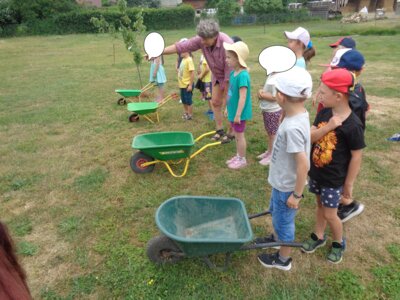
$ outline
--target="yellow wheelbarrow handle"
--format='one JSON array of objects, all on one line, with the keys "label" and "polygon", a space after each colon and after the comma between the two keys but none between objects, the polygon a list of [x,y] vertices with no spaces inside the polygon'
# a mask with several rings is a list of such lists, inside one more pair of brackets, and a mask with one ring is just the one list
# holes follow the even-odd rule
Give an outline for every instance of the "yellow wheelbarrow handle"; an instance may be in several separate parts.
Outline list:
[{"label": "yellow wheelbarrow handle", "polygon": [[[166,167],[172,176],[176,178],[180,178],[185,176],[187,172],[190,161],[190,158],[187,158],[183,161],[185,161],[185,165],[182,174],[179,175],[175,174],[170,165],[167,161],[156,160],[148,162],[141,164],[141,167],[147,167],[147,166],[159,163],[163,163]],[[179,160],[179,162],[173,164],[179,164],[184,160]]]}]

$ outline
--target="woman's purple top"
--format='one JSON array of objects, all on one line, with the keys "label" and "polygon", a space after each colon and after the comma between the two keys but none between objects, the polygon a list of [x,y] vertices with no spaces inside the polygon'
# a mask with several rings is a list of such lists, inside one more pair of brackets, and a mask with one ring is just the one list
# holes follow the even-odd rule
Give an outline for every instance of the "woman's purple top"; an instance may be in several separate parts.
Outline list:
[{"label": "woman's purple top", "polygon": [[200,36],[196,36],[185,41],[176,43],[175,45],[178,53],[180,54],[186,52],[193,52],[202,49],[202,50],[212,74],[212,83],[214,86],[217,80],[219,83],[220,89],[225,89],[226,84],[229,80],[230,72],[233,70],[226,64],[225,57],[225,50],[223,46],[223,42],[226,42],[232,45],[233,41],[226,33],[219,32],[216,42],[215,46],[211,47],[207,47],[202,44],[202,39]]}]

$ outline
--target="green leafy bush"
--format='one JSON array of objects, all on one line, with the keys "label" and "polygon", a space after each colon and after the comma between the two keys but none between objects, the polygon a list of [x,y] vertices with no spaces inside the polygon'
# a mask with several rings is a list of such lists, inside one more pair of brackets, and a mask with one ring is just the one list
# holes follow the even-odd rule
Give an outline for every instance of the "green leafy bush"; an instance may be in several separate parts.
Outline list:
[{"label": "green leafy bush", "polygon": [[282,1],[280,0],[246,0],[244,3],[244,11],[248,14],[254,14],[259,15],[280,11],[283,9]]},{"label": "green leafy bush", "polygon": [[[114,7],[109,8],[95,9],[77,9],[66,13],[56,14],[51,17],[44,19],[31,19],[32,21],[23,24],[23,30],[19,30],[17,26],[8,25],[1,28],[0,32],[0,36],[20,35],[35,34],[33,35],[46,34],[63,34],[86,33],[98,33],[97,28],[90,22],[91,18],[96,18],[100,19],[101,15],[111,25],[115,26],[117,30],[120,28],[121,13]],[[194,10],[191,6],[183,5],[175,8],[162,8],[158,9],[152,8],[127,8],[127,14],[134,23],[136,20],[136,16],[141,9],[143,12],[144,24],[148,30],[174,29],[194,26]]]},{"label": "green leafy bush", "polygon": [[239,5],[238,5],[237,1],[233,0],[220,0],[217,5],[218,10],[217,13],[217,17],[218,19],[220,24],[225,25],[230,24],[232,19],[235,15],[239,13],[240,9]]},{"label": "green leafy bush", "polygon": [[[120,26],[121,13],[113,9],[108,10],[102,9],[97,9],[93,10],[88,10],[76,11],[69,13],[58,15],[55,22],[57,29],[57,33],[63,34],[70,33],[94,33],[98,30],[91,24],[90,19],[93,17],[98,18],[102,15],[107,22],[114,25],[117,30]],[[144,24],[148,30],[171,29],[194,26],[194,11],[192,7],[184,5],[177,8],[165,8],[159,9],[147,8],[143,9],[143,14]],[[136,21],[136,16],[140,10],[139,8],[127,8],[127,14],[133,23]]]}]

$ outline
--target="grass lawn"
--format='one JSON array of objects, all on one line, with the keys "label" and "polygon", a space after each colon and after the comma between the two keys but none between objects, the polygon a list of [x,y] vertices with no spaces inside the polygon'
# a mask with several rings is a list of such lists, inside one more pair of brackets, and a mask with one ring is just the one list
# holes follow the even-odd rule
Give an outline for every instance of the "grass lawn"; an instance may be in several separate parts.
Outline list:
[{"label": "grass lawn", "polygon": [[[228,272],[210,271],[200,259],[187,259],[175,265],[155,266],[145,255],[146,242],[159,233],[154,220],[154,212],[163,201],[175,195],[195,195],[236,197],[243,200],[249,213],[259,212],[267,208],[271,188],[266,182],[268,168],[261,167],[254,158],[266,148],[263,124],[255,94],[265,81],[265,71],[258,65],[258,54],[268,45],[285,44],[282,30],[293,30],[297,24],[282,24],[263,27],[224,28],[225,33],[241,36],[248,44],[251,52],[248,64],[251,69],[254,115],[247,132],[249,167],[237,172],[227,170],[224,161],[234,153],[234,144],[210,148],[193,159],[186,177],[175,180],[161,164],[150,174],[140,175],[132,172],[129,165],[132,138],[139,133],[159,131],[186,130],[197,136],[214,128],[202,113],[208,108],[195,92],[194,121],[185,123],[181,118],[182,108],[177,102],[170,102],[160,109],[161,123],[154,125],[142,119],[136,123],[129,123],[126,107],[116,105],[116,88],[140,88],[137,75],[131,58],[120,40],[113,40],[107,35],[78,35],[0,39],[0,217],[11,229],[35,299],[293,299],[400,299],[400,208],[398,203],[400,171],[399,167],[400,145],[385,139],[400,130],[399,109],[400,35],[355,35],[357,47],[366,57],[366,67],[360,79],[365,87],[372,108],[367,120],[366,141],[362,170],[356,184],[354,194],[367,207],[363,214],[344,225],[348,246],[343,262],[337,266],[326,262],[327,247],[305,256],[296,249],[293,253],[293,269],[289,272],[263,269],[256,259],[257,251],[235,253]],[[337,40],[339,35],[368,29],[391,28],[399,31],[399,19],[343,26],[337,21],[300,24],[310,30],[317,53],[309,67],[316,87],[322,70],[317,64],[328,62],[331,54],[328,44]],[[298,241],[307,238],[314,225],[314,198],[307,192],[296,219]],[[174,65],[176,55],[165,57],[165,65],[169,81],[166,86],[168,92],[178,91]],[[260,236],[273,230],[269,217],[252,221],[254,235]],[[167,44],[195,34],[193,30],[162,31]],[[149,66],[146,62],[142,68],[142,76],[147,80]],[[112,65],[113,41],[116,48],[116,64]],[[316,110],[307,103],[313,119]],[[218,255],[214,258],[221,263],[224,256]],[[196,63],[201,55],[194,53]]]}]

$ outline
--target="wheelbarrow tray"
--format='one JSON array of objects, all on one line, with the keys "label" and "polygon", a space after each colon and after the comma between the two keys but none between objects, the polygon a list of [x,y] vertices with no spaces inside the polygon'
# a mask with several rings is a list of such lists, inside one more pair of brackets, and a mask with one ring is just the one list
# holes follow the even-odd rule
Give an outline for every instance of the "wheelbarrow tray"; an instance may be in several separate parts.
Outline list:
[{"label": "wheelbarrow tray", "polygon": [[124,89],[117,89],[114,91],[124,97],[136,97],[140,95],[141,94],[141,90]]},{"label": "wheelbarrow tray", "polygon": [[241,200],[234,198],[210,197],[188,196],[178,196],[165,201],[158,209],[156,213],[156,224],[162,233],[172,239],[187,257],[200,256],[206,256],[211,254],[232,252],[238,250],[244,244],[249,242],[254,238],[245,207]]},{"label": "wheelbarrow tray", "polygon": [[140,115],[146,115],[144,114],[154,113],[157,109],[159,105],[157,102],[140,102],[138,103],[128,103],[127,110],[128,108],[128,111],[134,112]]},{"label": "wheelbarrow tray", "polygon": [[163,161],[180,159],[184,158],[188,158],[191,154],[193,147],[195,143],[192,133],[188,132],[156,132],[154,133],[148,133],[139,135],[134,137],[132,144],[132,148],[139,150],[151,157]]}]

